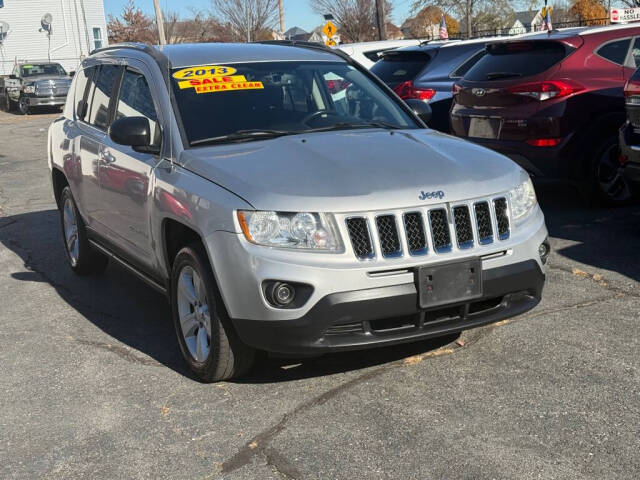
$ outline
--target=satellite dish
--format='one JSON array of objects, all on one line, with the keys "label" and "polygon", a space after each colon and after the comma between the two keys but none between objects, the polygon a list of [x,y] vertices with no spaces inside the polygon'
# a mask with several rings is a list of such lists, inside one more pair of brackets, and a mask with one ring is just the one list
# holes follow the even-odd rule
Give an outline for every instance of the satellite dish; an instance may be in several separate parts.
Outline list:
[{"label": "satellite dish", "polygon": [[43,29],[48,32],[52,29],[51,28],[53,18],[51,13],[48,13],[44,14],[41,20],[41,24]]}]

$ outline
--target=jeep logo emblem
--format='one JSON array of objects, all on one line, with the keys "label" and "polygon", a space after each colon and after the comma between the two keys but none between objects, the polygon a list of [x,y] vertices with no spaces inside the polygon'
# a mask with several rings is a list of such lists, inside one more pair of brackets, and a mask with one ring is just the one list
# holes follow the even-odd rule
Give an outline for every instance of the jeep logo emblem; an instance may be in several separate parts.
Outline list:
[{"label": "jeep logo emblem", "polygon": [[482,88],[473,88],[472,91],[473,94],[479,97],[483,97],[486,93],[486,90]]},{"label": "jeep logo emblem", "polygon": [[428,192],[421,191],[419,195],[419,199],[423,201],[429,199],[434,199],[436,198],[442,200],[446,194],[441,190],[438,191]]}]

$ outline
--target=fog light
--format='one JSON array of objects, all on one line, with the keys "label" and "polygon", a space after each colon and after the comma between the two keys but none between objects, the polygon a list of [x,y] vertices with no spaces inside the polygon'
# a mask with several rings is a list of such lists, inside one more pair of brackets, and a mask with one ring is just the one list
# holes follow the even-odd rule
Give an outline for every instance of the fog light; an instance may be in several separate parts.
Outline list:
[{"label": "fog light", "polygon": [[288,305],[294,301],[295,297],[295,288],[291,285],[285,283],[277,282],[271,286],[269,294],[271,300],[275,305],[280,306],[284,306]]},{"label": "fog light", "polygon": [[545,240],[546,241],[539,245],[539,255],[541,260],[543,264],[546,264],[548,256],[550,252],[550,247],[549,243]]}]

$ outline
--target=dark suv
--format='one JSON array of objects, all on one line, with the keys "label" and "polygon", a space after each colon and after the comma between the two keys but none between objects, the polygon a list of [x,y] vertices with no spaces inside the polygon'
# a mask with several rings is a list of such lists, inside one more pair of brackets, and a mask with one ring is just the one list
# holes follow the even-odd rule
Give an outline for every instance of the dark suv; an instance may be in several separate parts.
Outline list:
[{"label": "dark suv", "polygon": [[620,131],[620,157],[619,155],[620,175],[616,179],[622,188],[628,188],[630,193],[636,193],[640,192],[640,67],[628,81],[624,89],[627,119]]},{"label": "dark suv", "polygon": [[428,102],[432,110],[432,117],[428,124],[432,128],[445,132],[449,132],[449,115],[452,99],[452,84],[459,79],[484,55],[487,39],[475,39],[477,40],[428,43],[384,52],[380,60],[371,68],[371,72],[378,76],[404,100],[417,99]]},{"label": "dark suv", "polygon": [[589,195],[595,192],[604,202],[617,203],[628,199],[628,190],[621,188],[615,180],[618,174],[618,130],[624,122],[625,114],[623,86],[640,62],[640,26],[624,26],[614,27],[578,28],[524,36],[517,39],[487,44],[487,54],[476,63],[454,87],[454,100],[451,112],[451,127],[454,134],[472,140],[509,156],[534,175],[556,178],[568,178],[579,183]]}]

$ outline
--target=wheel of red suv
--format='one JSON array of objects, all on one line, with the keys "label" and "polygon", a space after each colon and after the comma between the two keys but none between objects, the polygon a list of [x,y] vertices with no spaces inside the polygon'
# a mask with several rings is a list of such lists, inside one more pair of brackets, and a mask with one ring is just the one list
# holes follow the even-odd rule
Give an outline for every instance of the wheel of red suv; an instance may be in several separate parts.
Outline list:
[{"label": "wheel of red suv", "polygon": [[206,254],[200,245],[196,244],[182,249],[177,255],[172,268],[171,285],[171,299],[173,320],[180,348],[186,361],[199,380],[203,382],[214,382],[240,376],[249,371],[255,358],[255,350],[242,343],[234,329],[228,316],[217,287]]},{"label": "wheel of red suv", "polygon": [[108,259],[106,256],[92,248],[88,241],[85,225],[79,213],[69,187],[65,187],[61,194],[60,203],[60,213],[62,232],[66,256],[71,269],[76,273],[80,275],[87,275],[104,271],[108,263]]},{"label": "wheel of red suv", "polygon": [[595,187],[601,202],[610,206],[622,205],[628,202],[632,196],[632,191],[622,174],[622,168],[619,162],[619,145],[617,136],[613,136],[608,138],[597,147],[592,162]]},{"label": "wheel of red suv", "polygon": [[24,115],[28,115],[30,112],[30,108],[27,97],[21,96],[19,99],[18,104],[18,108],[20,113]]}]

